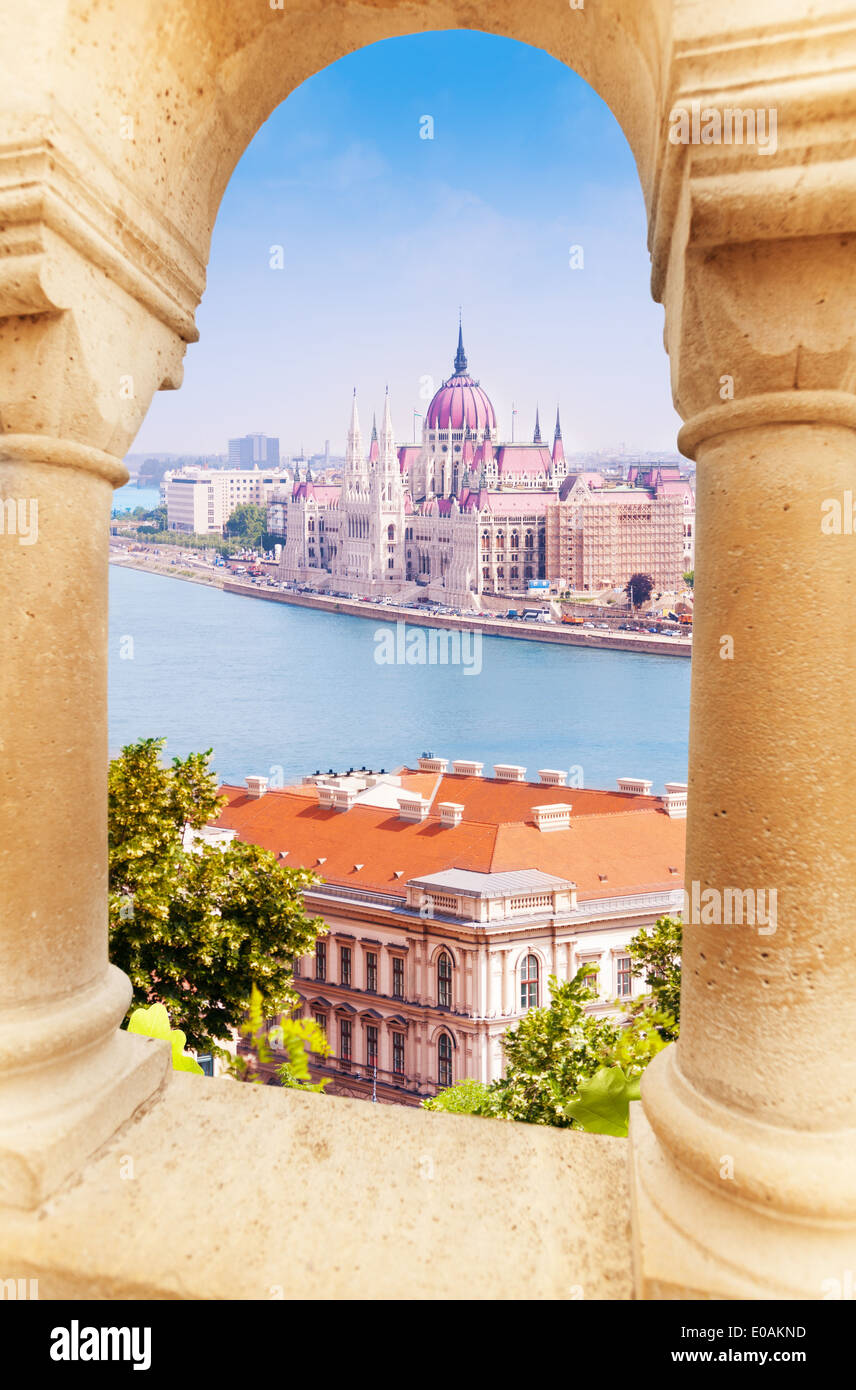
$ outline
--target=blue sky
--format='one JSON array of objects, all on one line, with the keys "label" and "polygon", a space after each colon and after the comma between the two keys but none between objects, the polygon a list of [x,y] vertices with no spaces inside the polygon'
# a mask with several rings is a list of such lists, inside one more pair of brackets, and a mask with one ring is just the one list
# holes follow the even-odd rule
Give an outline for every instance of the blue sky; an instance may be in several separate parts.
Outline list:
[{"label": "blue sky", "polygon": [[[517,438],[531,432],[536,402],[550,431],[558,399],[567,449],[632,448],[673,451],[679,422],[671,404],[660,307],[651,302],[643,201],[631,152],[609,109],[575,74],[538,49],[488,35],[453,31],[387,41],[361,50],[322,71],[293,93],[259,130],[233,175],[218,216],[198,323],[201,339],[186,354],[184,386],[156,396],[132,452],[224,452],[228,437],[253,431],[280,435],[284,450],[343,450],[353,387],[368,424],[388,382],[397,439],[411,439],[414,413],[452,368],[460,304],[470,368],[495,402],[502,437],[510,437],[512,401],[517,406]],[[584,269],[569,268],[570,246],[583,246]],[[284,269],[271,269],[269,251],[283,246]],[[434,139],[420,139],[420,120],[433,117]]]}]

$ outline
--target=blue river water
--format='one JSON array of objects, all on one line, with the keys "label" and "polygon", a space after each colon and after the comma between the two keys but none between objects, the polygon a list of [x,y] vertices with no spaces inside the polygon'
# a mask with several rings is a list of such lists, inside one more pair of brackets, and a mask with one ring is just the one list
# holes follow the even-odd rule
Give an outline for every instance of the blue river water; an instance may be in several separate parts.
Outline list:
[{"label": "blue river water", "polygon": [[140,506],[150,511],[159,505],[160,492],[158,487],[140,487],[132,483],[116,490],[113,497],[112,508],[113,512],[120,513],[126,511],[132,511]]},{"label": "blue river water", "polygon": [[111,566],[110,577],[110,752],[143,736],[166,736],[168,757],[213,748],[212,765],[224,781],[240,782],[250,773],[292,781],[312,771],[364,766],[389,770],[428,751],[439,757],[478,759],[488,768],[500,762],[525,765],[533,781],[539,768],[581,768],[576,785],[613,788],[619,775],[650,778],[657,792],[665,781],[686,781],[690,666],[688,660],[489,638],[483,639],[480,673],[468,674],[465,665],[378,664],[378,629],[394,624],[338,615],[229,594],[197,584]]}]

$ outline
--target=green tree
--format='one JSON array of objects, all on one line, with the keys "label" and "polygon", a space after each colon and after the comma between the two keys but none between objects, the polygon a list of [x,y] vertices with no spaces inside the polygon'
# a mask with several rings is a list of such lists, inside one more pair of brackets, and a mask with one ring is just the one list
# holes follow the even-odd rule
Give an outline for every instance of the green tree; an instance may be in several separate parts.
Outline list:
[{"label": "green tree", "polygon": [[632,606],[636,607],[648,601],[654,589],[653,579],[649,575],[642,573],[634,573],[629,579],[625,588],[625,592],[629,598]]},{"label": "green tree", "polygon": [[[673,1025],[665,1030],[669,1040],[676,1039],[679,1032],[681,971],[682,925],[677,918],[661,917],[650,931],[643,928],[633,937],[627,949],[633,963],[633,975],[644,978],[652,993],[651,997],[655,1005],[674,1020]],[[645,1007],[645,1000],[639,1003]]]},{"label": "green tree", "polygon": [[271,852],[236,840],[225,847],[201,844],[185,849],[185,832],[202,828],[224,805],[209,767],[210,751],[173,759],[171,768],[160,762],[164,739],[145,739],[124,748],[109,770],[109,914],[111,959],[131,977],[134,1005],[164,1004],[194,1050],[209,1051],[239,1029],[249,1009],[255,982],[267,1017],[292,1010],[299,998],[293,988],[292,958],[310,952],[318,934],[326,929],[321,919],[307,917],[301,891],[318,879],[308,871],[283,867]]},{"label": "green tree", "polygon": [[224,525],[224,535],[241,541],[248,547],[255,548],[260,545],[262,535],[266,528],[266,508],[260,505],[248,503],[238,506],[232,513]]},{"label": "green tree", "polygon": [[688,588],[692,590],[694,587],[694,569],[684,573],[683,578],[684,582]]},{"label": "green tree", "polygon": [[427,1109],[492,1117],[614,1134],[626,1134],[629,1102],[638,1096],[638,1079],[648,1062],[666,1045],[666,1033],[674,1020],[648,1000],[630,1020],[597,1018],[585,1008],[596,996],[586,981],[593,968],[585,965],[570,981],[560,983],[554,976],[550,978],[551,999],[549,1005],[529,1010],[517,1025],[506,1032],[503,1040],[506,1063],[506,1075],[489,1085],[468,1079],[422,1103]]}]

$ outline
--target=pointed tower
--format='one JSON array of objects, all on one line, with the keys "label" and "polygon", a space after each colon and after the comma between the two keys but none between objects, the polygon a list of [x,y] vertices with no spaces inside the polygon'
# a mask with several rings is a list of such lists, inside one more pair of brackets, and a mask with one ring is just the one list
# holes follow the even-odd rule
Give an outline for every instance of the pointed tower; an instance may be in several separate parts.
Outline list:
[{"label": "pointed tower", "polygon": [[379,453],[378,436],[376,422],[376,415],[373,415],[373,420],[369,456],[369,463],[372,465],[378,461]]},{"label": "pointed tower", "polygon": [[541,444],[542,440],[540,428],[539,411],[536,404],[536,418],[533,439],[533,444]]},{"label": "pointed tower", "polygon": [[454,362],[455,375],[465,375],[467,372],[468,363],[463,344],[462,337],[462,325],[460,313],[459,314],[459,332],[456,356]]},{"label": "pointed tower", "polygon": [[371,480],[371,576],[374,581],[401,583],[405,576],[405,547],[404,542],[405,492],[391,418],[389,395],[387,388],[380,434],[378,460],[372,467]]},{"label": "pointed tower", "polygon": [[353,500],[366,493],[366,462],[363,451],[362,439],[357,406],[356,389],[354,390],[351,419],[348,432],[345,464],[343,476],[343,500]]},{"label": "pointed tower", "polygon": [[554,486],[558,487],[567,474],[567,467],[564,452],[560,420],[559,409],[557,404],[556,422],[552,454],[551,472]]}]

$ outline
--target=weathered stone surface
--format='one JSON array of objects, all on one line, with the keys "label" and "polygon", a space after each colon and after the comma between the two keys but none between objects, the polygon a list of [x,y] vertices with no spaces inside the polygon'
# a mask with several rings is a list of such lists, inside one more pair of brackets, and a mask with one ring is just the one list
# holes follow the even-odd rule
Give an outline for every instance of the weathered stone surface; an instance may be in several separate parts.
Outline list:
[{"label": "weathered stone surface", "polygon": [[[86,1157],[164,1082],[161,1066],[115,1039],[124,997],[106,968],[106,524],[109,490],[156,389],[177,386],[204,284],[211,230],[231,171],[260,125],[302,80],[348,51],[395,35],[466,26],[536,44],[577,70],[612,108],[632,147],[648,212],[653,294],[662,304],[683,448],[698,461],[695,665],[692,694],[687,879],[705,887],[780,890],[777,933],[763,938],[697,925],[686,930],[682,1041],[650,1069],[633,1140],[636,1286],[640,1295],[817,1292],[819,1270],[834,1278],[855,1231],[848,1152],[856,1150],[854,884],[856,724],[853,535],[821,532],[823,502],[846,504],[856,483],[854,388],[856,21],[851,0],[587,0],[583,7],[512,0],[310,0],[278,10],[257,0],[95,0],[0,1],[0,493],[39,504],[40,545],[3,544],[4,687],[0,695],[0,1142],[4,1201],[40,1210],[3,1212],[2,1248],[53,1293],[261,1296],[290,1280],[284,1251],[308,1251],[307,1291],[370,1294],[510,1293],[626,1297],[624,1146],[614,1141],[222,1086],[196,1090],[181,1076],[95,1163]],[[694,103],[776,110],[777,148],[670,143],[670,113]],[[121,1143],[137,1145],[137,1178],[116,1178]],[[75,1045],[65,1024],[83,1027],[87,1044]],[[730,1157],[735,1180],[711,1176]]]},{"label": "weathered stone surface", "polygon": [[451,1116],[176,1074],[167,1091],[143,1116],[125,1127],[72,1184],[35,1212],[8,1213],[0,1224],[0,1266],[7,1277],[38,1277],[40,1298],[236,1298],[625,1299],[631,1297],[627,1141],[465,1116]]}]

